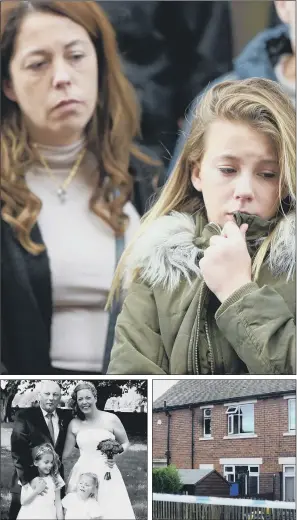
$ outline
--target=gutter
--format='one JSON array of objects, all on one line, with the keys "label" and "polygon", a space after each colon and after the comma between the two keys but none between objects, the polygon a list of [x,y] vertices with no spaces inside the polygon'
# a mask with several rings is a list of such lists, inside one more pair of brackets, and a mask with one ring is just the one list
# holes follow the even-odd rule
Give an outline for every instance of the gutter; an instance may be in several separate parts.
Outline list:
[{"label": "gutter", "polygon": [[[167,410],[189,409],[191,407],[199,407],[203,405],[219,404],[231,402],[238,400],[244,401],[252,398],[257,399],[267,399],[277,397],[281,397],[285,395],[289,395],[293,394],[295,396],[296,392],[296,388],[295,390],[288,390],[280,392],[275,392],[267,394],[257,394],[246,396],[232,397],[224,398],[226,399],[209,400],[183,404],[179,405],[166,406],[166,411]],[[152,412],[164,412],[165,408],[163,407],[155,407]]]},{"label": "gutter", "polygon": [[195,410],[193,406],[190,406],[191,413],[192,419],[191,438],[191,468],[194,469],[194,460],[195,448],[194,429],[194,416]]}]

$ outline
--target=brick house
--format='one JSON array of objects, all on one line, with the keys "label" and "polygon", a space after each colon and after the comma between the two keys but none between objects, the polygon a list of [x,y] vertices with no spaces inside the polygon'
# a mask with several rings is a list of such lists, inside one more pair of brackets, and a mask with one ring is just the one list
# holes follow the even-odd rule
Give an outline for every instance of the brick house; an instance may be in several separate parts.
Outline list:
[{"label": "brick house", "polygon": [[230,482],[235,483],[239,496],[267,498],[281,500],[295,500],[296,428],[295,418],[296,396],[296,381],[292,379],[275,379],[271,380],[239,379],[225,380],[213,379],[185,379],[178,382],[153,403],[153,463],[155,467],[174,463],[179,469],[215,469]]}]

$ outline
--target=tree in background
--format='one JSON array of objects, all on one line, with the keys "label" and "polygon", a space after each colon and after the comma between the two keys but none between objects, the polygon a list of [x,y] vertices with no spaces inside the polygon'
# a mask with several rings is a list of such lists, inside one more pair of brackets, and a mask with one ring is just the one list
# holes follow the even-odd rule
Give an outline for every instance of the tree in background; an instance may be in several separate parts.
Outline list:
[{"label": "tree in background", "polygon": [[[91,381],[97,389],[98,395],[97,405],[99,409],[104,409],[107,400],[111,397],[120,397],[127,392],[134,387],[137,392],[142,398],[142,402],[146,402],[147,396],[147,380],[93,380]],[[12,422],[12,403],[14,398],[18,392],[22,394],[26,391],[35,389],[40,380],[29,380],[17,379],[15,380],[1,380],[1,421],[8,422]],[[77,384],[79,380],[69,380],[57,380],[62,390],[62,395],[70,394],[72,389]]]},{"label": "tree in background", "polygon": [[175,465],[171,465],[161,468],[154,468],[152,476],[152,488],[153,492],[158,493],[178,494],[181,492],[183,485],[180,478],[179,473]]},{"label": "tree in background", "polygon": [[12,403],[15,396],[18,390],[20,380],[1,380],[1,422],[12,422]]}]

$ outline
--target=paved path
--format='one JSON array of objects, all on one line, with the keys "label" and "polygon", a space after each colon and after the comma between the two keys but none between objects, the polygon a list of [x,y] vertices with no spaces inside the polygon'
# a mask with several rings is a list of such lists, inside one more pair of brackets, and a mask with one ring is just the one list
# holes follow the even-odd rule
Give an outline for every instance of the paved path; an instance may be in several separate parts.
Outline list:
[{"label": "paved path", "polygon": [[6,448],[10,448],[10,436],[11,438],[12,428],[10,427],[6,427],[2,422],[1,427],[1,447]]}]

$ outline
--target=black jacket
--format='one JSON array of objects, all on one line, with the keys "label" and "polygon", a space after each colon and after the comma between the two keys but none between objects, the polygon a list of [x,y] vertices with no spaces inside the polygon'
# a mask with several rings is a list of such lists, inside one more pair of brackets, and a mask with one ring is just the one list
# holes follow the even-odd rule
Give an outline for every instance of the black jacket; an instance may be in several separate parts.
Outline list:
[{"label": "black jacket", "polygon": [[[51,368],[49,355],[50,345],[50,335],[52,312],[52,293],[49,260],[46,250],[37,256],[31,255],[20,245],[14,234],[12,228],[1,219],[1,351],[2,371],[17,375],[30,374],[40,374],[45,375],[51,373]],[[31,235],[34,242],[43,244],[39,226],[35,225]]]},{"label": "black jacket", "polygon": [[[32,454],[32,449],[44,443],[49,443],[54,445],[40,407],[22,408],[17,414],[15,418],[11,440],[11,453],[15,468],[12,479],[11,492],[16,493],[20,492],[19,480],[23,485],[29,482],[38,475],[37,468],[33,465]],[[66,438],[68,425],[72,418],[72,411],[58,408],[56,410],[59,420],[59,434],[54,447],[61,460]],[[63,478],[63,466],[60,471]]]},{"label": "black jacket", "polygon": [[[50,267],[48,255],[46,250],[37,256],[28,253],[19,243],[10,225],[1,220],[1,360],[2,364],[1,372],[17,375],[30,374],[41,375],[50,375],[52,371],[49,354],[51,339],[52,304],[52,292]],[[134,177],[134,191],[132,201],[141,216],[148,207],[149,201],[153,194],[152,179],[154,175],[158,175],[160,168],[147,165],[133,157],[130,163],[130,170]],[[38,224],[33,227],[31,235],[34,242],[45,245]]]},{"label": "black jacket", "polygon": [[178,132],[177,120],[182,118],[187,107],[197,93],[216,77],[230,70],[232,63],[232,36],[229,3],[224,1],[153,1],[149,0],[121,1],[100,1],[99,5],[103,8],[115,30],[124,71],[137,92],[142,111],[142,124],[143,144],[155,150],[162,159],[169,158],[165,149],[172,153]]}]

